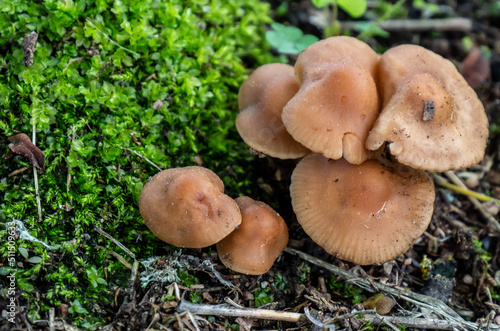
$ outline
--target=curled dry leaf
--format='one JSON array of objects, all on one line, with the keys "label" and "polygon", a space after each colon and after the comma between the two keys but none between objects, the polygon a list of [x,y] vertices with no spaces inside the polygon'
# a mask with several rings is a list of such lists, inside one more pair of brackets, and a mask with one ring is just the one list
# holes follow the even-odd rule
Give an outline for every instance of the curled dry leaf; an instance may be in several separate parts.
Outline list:
[{"label": "curled dry leaf", "polygon": [[464,77],[465,79],[473,89],[479,88],[483,83],[489,79],[490,75],[490,60],[483,56],[481,52],[478,48],[473,48],[469,54],[463,61],[461,65],[460,72]]},{"label": "curled dry leaf", "polygon": [[34,31],[24,37],[22,42],[23,54],[23,65],[27,67],[31,66],[33,63],[34,52],[36,47],[36,43],[38,38],[38,34]]},{"label": "curled dry leaf", "polygon": [[11,158],[13,153],[21,155],[27,157],[32,165],[39,169],[43,169],[45,161],[45,156],[41,150],[31,142],[30,138],[24,133],[20,133],[18,134],[7,138],[9,144],[8,146],[10,150],[6,156],[6,158]]}]

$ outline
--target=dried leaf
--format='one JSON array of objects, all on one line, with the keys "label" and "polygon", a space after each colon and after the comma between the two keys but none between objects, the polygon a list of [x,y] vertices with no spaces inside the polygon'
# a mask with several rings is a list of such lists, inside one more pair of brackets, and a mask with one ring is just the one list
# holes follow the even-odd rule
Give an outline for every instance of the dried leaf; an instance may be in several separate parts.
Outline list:
[{"label": "dried leaf", "polygon": [[461,65],[460,72],[472,88],[476,89],[481,86],[481,84],[488,80],[490,76],[490,63],[488,59],[483,56],[481,52],[478,48],[473,48],[469,54],[463,61]]},{"label": "dried leaf", "polygon": [[12,157],[12,153],[18,154],[27,157],[32,165],[39,169],[43,169],[45,161],[45,156],[41,150],[31,142],[30,138],[24,133],[19,134],[15,135],[8,138],[10,152],[6,155],[6,159]]},{"label": "dried leaf", "polygon": [[375,308],[377,313],[381,315],[383,315],[388,314],[396,303],[393,299],[381,293],[379,293],[367,299],[363,302],[363,306],[367,309],[373,309]]},{"label": "dried leaf", "polygon": [[33,63],[34,51],[35,51],[38,34],[34,31],[24,37],[22,42],[23,54],[23,65],[27,67],[31,66]]}]

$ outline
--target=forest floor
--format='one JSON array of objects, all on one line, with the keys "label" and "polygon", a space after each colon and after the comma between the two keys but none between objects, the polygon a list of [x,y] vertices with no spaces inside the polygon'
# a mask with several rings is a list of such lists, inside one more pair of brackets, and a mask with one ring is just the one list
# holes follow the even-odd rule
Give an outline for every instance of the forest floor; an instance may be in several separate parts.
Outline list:
[{"label": "forest floor", "polygon": [[[289,245],[268,273],[261,276],[242,275],[228,270],[219,260],[213,248],[194,250],[172,250],[170,255],[148,261],[140,271],[133,264],[129,286],[115,291],[114,314],[109,314],[104,330],[277,330],[333,330],[333,324],[340,330],[415,330],[419,329],[460,330],[500,330],[500,235],[498,202],[474,201],[472,196],[437,185],[433,218],[427,230],[406,253],[382,265],[359,266],[338,259],[328,254],[305,234],[293,214],[289,195],[290,177],[296,163],[264,157],[253,160],[258,170],[262,169],[257,178],[253,178],[255,199],[270,202],[288,223],[290,236]],[[490,136],[484,160],[474,167],[453,173],[471,190],[500,200],[500,8],[493,1],[486,6],[482,1],[466,0],[462,1],[441,1],[435,12],[430,13],[405,4],[406,19],[421,22],[425,28],[392,29],[390,20],[383,22],[389,37],[373,36],[366,40],[379,53],[390,47],[406,43],[421,45],[449,59],[464,71],[464,75],[482,74],[474,87],[485,108],[490,124]],[[293,25],[308,33],[322,37],[322,27],[318,20],[325,13],[313,7],[309,1],[291,2],[286,11],[275,17],[276,21]],[[377,314],[362,305],[377,292],[389,300],[389,311]],[[474,24],[460,29],[445,26],[438,32],[433,21],[442,17],[465,18]],[[465,68],[464,61],[475,48],[479,48],[483,65],[472,69]],[[181,285],[167,281],[171,271],[179,266],[189,272]],[[441,181],[452,181],[452,175],[440,174]],[[69,325],[58,323],[56,328],[77,329]],[[284,8],[272,2],[275,14]],[[340,12],[339,21],[348,20],[347,16]],[[49,324],[40,325],[41,329],[55,327]],[[288,56],[292,65],[297,56]],[[379,296],[377,309],[382,309]]]},{"label": "forest floor", "polygon": [[[290,245],[268,273],[258,277],[242,275],[231,272],[222,265],[213,251],[201,250],[172,258],[189,261],[190,268],[196,275],[198,284],[188,287],[154,285],[146,290],[131,290],[129,307],[123,307],[113,325],[148,327],[159,330],[163,327],[195,329],[271,329],[294,330],[327,329],[333,325],[343,330],[438,329],[472,330],[484,323],[482,330],[495,329],[500,325],[500,246],[498,222],[498,203],[479,201],[480,209],[472,197],[437,185],[433,219],[428,229],[406,254],[381,265],[359,267],[331,256],[309,239],[294,218],[289,198],[290,175],[296,163],[289,161],[279,161],[268,157],[254,161],[262,168],[261,176],[256,179],[258,195],[265,201],[274,200],[290,228]],[[454,174],[473,191],[485,193],[500,200],[500,23],[500,17],[478,0],[445,3],[440,8],[442,16],[468,19],[473,23],[470,28],[458,29],[446,26],[437,32],[435,20],[439,13],[426,17],[423,11],[408,6],[408,20],[418,21],[424,26],[421,31],[391,27],[392,21],[386,21],[384,26],[391,36],[368,38],[368,44],[380,51],[404,43],[419,44],[453,61],[466,77],[479,76],[479,81],[471,82],[484,106],[490,122],[490,137],[484,160],[478,165]],[[321,28],[314,24],[324,14],[306,1],[291,3],[286,14],[275,19],[296,26],[305,32],[321,36]],[[393,299],[394,307],[382,317],[364,309],[362,304],[376,293],[381,293]],[[480,50],[482,64],[469,70],[465,60],[475,47]],[[179,295],[178,300],[157,305],[163,295]],[[442,174],[441,181],[453,180],[453,174]],[[159,267],[169,262],[169,257],[155,262]],[[268,310],[268,315],[259,310],[243,308],[256,307]],[[193,301],[194,292],[202,295]],[[289,56],[292,65],[296,57]],[[282,316],[281,312],[291,313]]]}]

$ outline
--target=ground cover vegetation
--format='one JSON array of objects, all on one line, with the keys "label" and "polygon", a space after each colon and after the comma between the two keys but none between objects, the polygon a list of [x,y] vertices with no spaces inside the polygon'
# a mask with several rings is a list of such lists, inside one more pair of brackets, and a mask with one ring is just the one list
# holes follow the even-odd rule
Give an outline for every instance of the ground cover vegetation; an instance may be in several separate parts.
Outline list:
[{"label": "ground cover vegetation", "polygon": [[[500,279],[499,265],[500,242],[494,205],[483,204],[479,211],[469,199],[473,195],[483,199],[500,198],[500,43],[500,8],[497,1],[460,0],[424,1],[307,1],[177,1],[92,1],[88,0],[0,1],[0,223],[0,311],[7,312],[9,300],[16,299],[15,325],[20,328],[74,327],[84,329],[143,329],[147,328],[248,330],[252,328],[301,329],[341,327],[345,329],[410,329],[411,316],[423,323],[433,321],[441,326],[460,321],[488,321],[490,330],[498,326]],[[358,37],[379,52],[403,43],[421,44],[462,66],[471,50],[478,47],[490,70],[475,88],[490,119],[490,138],[484,162],[456,174],[474,191],[449,186],[444,177],[433,177],[439,185],[431,226],[407,253],[380,266],[359,267],[332,257],[310,240],[296,221],[291,208],[288,190],[294,163],[252,155],[236,133],[237,92],[244,79],[259,65],[271,62],[295,63],[297,54],[315,40],[340,33]],[[144,183],[160,169],[198,164],[210,168],[223,179],[228,196],[247,195],[270,204],[289,224],[290,245],[267,274],[257,277],[232,273],[219,262],[214,248],[183,250],[162,243],[151,234],[140,217],[137,198]],[[291,312],[283,321],[256,318],[252,314],[228,318],[223,310],[210,310],[209,316],[183,312],[179,307],[188,302],[192,304],[229,304],[233,309],[241,306]],[[45,164],[35,178],[29,157],[9,155],[8,138],[21,132],[30,136],[45,155]],[[351,313],[371,300],[379,310],[381,297],[369,298],[375,288],[393,298],[385,322],[367,319],[368,314]],[[433,19],[464,18],[475,24],[468,30],[437,30]],[[23,39],[35,30],[38,35],[32,65],[28,64]],[[392,19],[413,20],[425,26],[419,30],[393,25]],[[410,293],[420,293],[439,301],[427,301],[424,310]],[[15,272],[15,294],[9,293],[11,272]],[[13,325],[1,316],[0,329],[10,329]],[[15,266],[10,265],[11,243],[15,244]],[[477,325],[460,323],[464,329],[477,329]],[[37,187],[40,195],[40,212],[37,200]],[[298,251],[309,255],[291,255]]]},{"label": "ground cover vegetation", "polygon": [[[219,173],[225,181],[227,191],[236,196],[249,190],[250,156],[234,129],[234,111],[237,107],[237,91],[249,68],[273,60],[263,40],[264,24],[270,22],[267,4],[256,1],[70,1],[2,1],[0,7],[0,135],[2,142],[0,173],[1,237],[7,239],[7,223],[17,219],[15,276],[17,284],[16,303],[24,309],[14,319],[19,323],[23,313],[32,321],[43,319],[49,308],[67,304],[70,324],[91,328],[102,324],[110,311],[116,289],[128,284],[129,270],[109,253],[117,247],[96,231],[98,227],[111,234],[142,259],[161,254],[163,245],[144,227],[137,205],[138,196],[146,179],[159,171],[144,159],[162,168],[202,164]],[[45,168],[38,173],[38,186],[41,203],[41,220],[38,214],[34,179],[29,160],[21,157],[3,159],[8,150],[6,139],[20,132],[36,136],[36,144],[45,154]],[[33,63],[30,67],[23,66],[22,39],[33,31],[38,33]],[[2,239],[0,272],[5,277],[11,269],[7,262],[8,242]],[[20,226],[50,247],[22,238]],[[2,300],[7,299],[6,283],[2,283]]]}]

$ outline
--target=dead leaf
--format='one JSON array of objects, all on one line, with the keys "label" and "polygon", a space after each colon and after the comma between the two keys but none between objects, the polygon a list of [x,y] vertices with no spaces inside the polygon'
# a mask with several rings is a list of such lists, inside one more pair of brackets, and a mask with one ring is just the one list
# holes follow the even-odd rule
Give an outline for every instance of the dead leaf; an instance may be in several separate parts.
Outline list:
[{"label": "dead leaf", "polygon": [[24,37],[22,42],[23,54],[23,65],[27,67],[31,66],[33,63],[34,52],[36,47],[36,43],[38,38],[38,34],[34,31]]},{"label": "dead leaf", "polygon": [[490,76],[490,64],[489,60],[482,55],[481,51],[477,48],[473,48],[467,57],[463,61],[461,65],[460,72],[472,88],[476,89],[481,86],[481,84],[488,80]]},{"label": "dead leaf", "polygon": [[10,150],[7,154],[5,158],[11,158],[13,153],[18,154],[24,156],[28,158],[30,163],[38,169],[43,169],[45,161],[45,156],[43,152],[36,146],[32,143],[30,139],[25,133],[20,133],[10,137],[6,139],[9,143],[8,147]]}]

